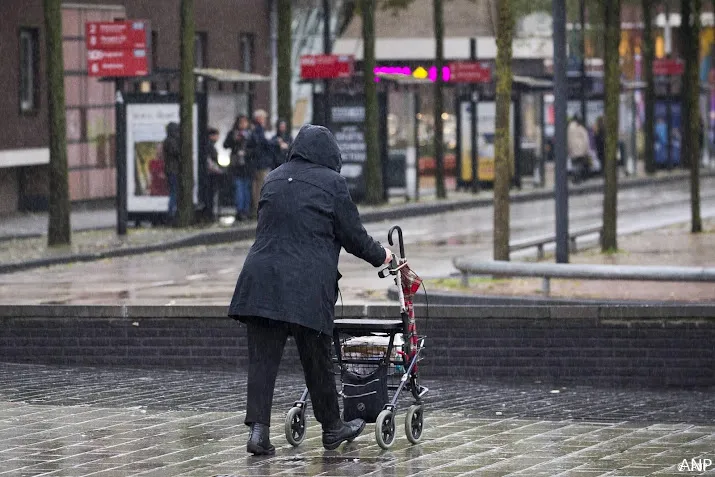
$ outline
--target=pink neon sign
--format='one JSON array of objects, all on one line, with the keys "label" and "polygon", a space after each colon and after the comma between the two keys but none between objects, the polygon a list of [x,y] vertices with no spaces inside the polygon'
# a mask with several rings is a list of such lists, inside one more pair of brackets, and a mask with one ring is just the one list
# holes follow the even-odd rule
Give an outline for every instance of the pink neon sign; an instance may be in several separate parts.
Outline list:
[{"label": "pink neon sign", "polygon": [[[374,73],[393,74],[399,74],[409,76],[413,75],[413,71],[411,67],[407,66],[378,66],[374,68]],[[437,77],[437,70],[434,65],[427,70],[427,78],[431,81],[435,81]],[[442,77],[444,82],[449,82],[451,75],[451,69],[447,66],[442,67]],[[375,82],[379,81],[379,77],[375,77]]]}]

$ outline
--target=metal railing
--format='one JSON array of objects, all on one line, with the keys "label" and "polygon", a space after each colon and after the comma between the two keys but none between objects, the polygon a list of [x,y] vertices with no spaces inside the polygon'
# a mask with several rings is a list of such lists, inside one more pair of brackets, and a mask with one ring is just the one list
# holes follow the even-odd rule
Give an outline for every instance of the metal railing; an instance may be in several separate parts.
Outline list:
[{"label": "metal railing", "polygon": [[[509,248],[510,252],[518,251],[534,247],[537,247],[537,255],[538,259],[544,259],[544,246],[549,243],[556,243],[556,236],[552,234],[530,238],[510,243]],[[599,237],[599,244],[602,239],[602,225],[596,225],[570,232],[568,235],[570,247],[570,252],[574,253],[577,252],[577,238],[598,233]]]},{"label": "metal railing", "polygon": [[[542,290],[545,296],[550,296],[550,282],[551,278],[570,279],[604,280],[649,281],[690,282],[715,282],[715,268],[666,266],[599,265],[587,264],[526,263],[520,262],[482,261],[465,257],[458,257],[453,260],[454,266],[461,272],[463,286],[468,286],[469,275],[485,275],[507,277],[518,276],[523,277],[542,277]],[[713,298],[715,298],[715,288],[713,288]]]}]

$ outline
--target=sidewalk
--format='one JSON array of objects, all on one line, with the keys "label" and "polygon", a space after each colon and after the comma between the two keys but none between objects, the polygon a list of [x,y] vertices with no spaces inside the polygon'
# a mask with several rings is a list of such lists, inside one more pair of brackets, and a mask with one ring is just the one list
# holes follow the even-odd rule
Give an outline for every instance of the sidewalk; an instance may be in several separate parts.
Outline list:
[{"label": "sidewalk", "polygon": [[[703,219],[703,233],[690,234],[690,223],[684,223],[629,235],[618,235],[618,252],[604,255],[597,244],[593,243],[590,248],[581,245],[579,253],[569,253],[569,264],[580,264],[666,266],[699,267],[715,268],[715,218]],[[715,287],[713,283],[687,282],[656,282],[636,281],[551,279],[550,298],[585,301],[596,300],[600,302],[604,300],[622,301],[711,303],[715,302]],[[452,278],[428,280],[427,284],[432,295],[446,292],[446,296],[496,298],[543,298],[541,278],[504,278],[472,277],[467,288],[461,286],[461,278]],[[535,259],[535,248],[513,256],[513,260],[553,262],[553,246],[542,260]]]},{"label": "sidewalk", "polygon": [[[320,444],[320,427],[308,407],[306,440],[297,448],[290,447],[284,436],[284,416],[304,387],[302,375],[280,372],[273,407],[270,437],[277,450],[274,457],[251,457],[244,451],[248,432],[244,423],[246,374],[244,369],[230,371],[65,367],[0,364],[0,477],[136,477],[355,476],[409,476],[413,477],[502,476],[558,477],[711,475],[715,458],[715,396],[708,390],[654,390],[571,387],[554,388],[538,382],[520,385],[437,378],[423,383],[431,389],[425,399],[423,442],[412,446],[405,437],[404,421],[409,399],[400,399],[397,410],[395,443],[387,452],[376,445],[373,423],[356,440],[333,451],[325,451]],[[692,461],[711,464],[706,472],[679,472],[678,466]]]},{"label": "sidewalk", "polygon": [[[73,230],[72,244],[68,247],[47,248],[45,235],[47,224],[47,214],[25,214],[0,218],[0,273],[65,263],[87,261],[145,253],[198,245],[208,245],[252,239],[255,229],[255,222],[237,226],[223,220],[208,226],[198,226],[182,229],[159,227],[129,228],[126,236],[117,236],[115,230],[116,212],[112,207],[92,210],[78,208],[71,215]],[[442,213],[451,210],[490,206],[493,198],[492,190],[482,190],[477,196],[467,192],[450,191],[446,200],[438,200],[424,191],[420,202],[407,202],[402,198],[393,198],[389,204],[378,206],[359,206],[361,217],[365,223],[408,217]],[[641,187],[660,182],[687,181],[688,171],[669,172],[661,172],[652,177],[641,175],[620,178],[620,188]],[[525,183],[521,190],[513,190],[511,196],[513,202],[545,199],[553,196],[553,169],[549,166],[547,176],[547,187],[537,188]],[[602,192],[603,180],[598,178],[576,186],[570,185],[570,193],[576,195]],[[715,175],[715,171],[703,171],[703,176]]]}]

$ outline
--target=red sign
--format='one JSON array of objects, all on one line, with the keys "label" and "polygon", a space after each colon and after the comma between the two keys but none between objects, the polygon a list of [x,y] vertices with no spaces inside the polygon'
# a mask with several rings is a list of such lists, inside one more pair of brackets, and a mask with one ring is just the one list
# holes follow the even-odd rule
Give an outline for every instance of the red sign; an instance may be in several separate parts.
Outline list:
[{"label": "red sign", "polygon": [[673,76],[682,75],[684,71],[684,63],[679,59],[656,59],[653,64],[653,71],[654,75],[661,76]]},{"label": "red sign", "polygon": [[124,77],[143,76],[148,75],[148,64],[146,56],[146,50],[137,49],[133,50],[92,50],[88,51],[88,72],[89,76],[102,77]]},{"label": "red sign", "polygon": [[492,79],[491,67],[485,66],[478,62],[454,62],[449,64],[449,68],[451,73],[450,82],[463,83],[489,83]]},{"label": "red sign", "polygon": [[86,44],[88,50],[99,49],[147,49],[147,22],[135,20],[133,21],[103,22],[90,22],[86,23]]},{"label": "red sign", "polygon": [[302,79],[324,79],[347,78],[351,77],[353,73],[354,63],[354,57],[351,55],[302,55],[300,63]]},{"label": "red sign", "polygon": [[94,77],[126,77],[145,76],[149,74],[148,53],[148,34],[149,22],[142,20],[128,20],[113,22],[87,22],[86,27],[86,38],[88,75]]}]

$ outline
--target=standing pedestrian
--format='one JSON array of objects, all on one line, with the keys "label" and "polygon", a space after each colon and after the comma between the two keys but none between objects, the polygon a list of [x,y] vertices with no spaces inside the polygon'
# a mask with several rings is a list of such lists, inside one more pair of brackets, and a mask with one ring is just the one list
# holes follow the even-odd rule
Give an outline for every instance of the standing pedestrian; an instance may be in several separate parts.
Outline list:
[{"label": "standing pedestrian", "polygon": [[177,215],[178,180],[178,176],[180,169],[181,156],[179,123],[174,122],[170,122],[166,127],[167,136],[163,142],[162,147],[162,153],[164,161],[164,170],[168,187],[169,195],[168,212],[168,223],[174,223]]},{"label": "standing pedestrian", "polygon": [[266,111],[259,109],[254,114],[254,126],[251,134],[248,139],[247,146],[249,161],[254,169],[253,173],[252,192],[252,217],[257,218],[258,203],[262,186],[268,173],[275,167],[275,157],[270,143],[266,136],[265,128],[267,117]]},{"label": "standing pedestrian", "polygon": [[204,220],[212,223],[215,219],[214,209],[215,203],[215,193],[219,179],[224,172],[218,162],[218,152],[216,149],[216,144],[219,138],[219,131],[215,128],[209,128],[207,132],[208,141],[205,145],[203,153],[206,161],[206,177],[205,175],[206,184],[204,190],[204,207],[203,212]]},{"label": "standing pedestrian", "polygon": [[230,159],[229,171],[234,183],[236,215],[235,216],[236,221],[239,222],[247,219],[250,213],[251,203],[251,195],[253,175],[253,168],[249,161],[247,149],[248,139],[251,133],[248,117],[243,114],[237,117],[233,127],[229,132],[223,144],[223,147],[231,150]]},{"label": "standing pedestrian", "polygon": [[279,120],[276,125],[276,133],[271,142],[274,152],[276,167],[284,163],[287,157],[287,154],[292,142],[292,138],[288,129],[288,123],[284,120]]},{"label": "standing pedestrian", "polygon": [[322,425],[322,444],[327,449],[335,449],[343,442],[354,439],[363,431],[366,422],[359,418],[345,423],[341,418],[331,359],[333,324],[339,274],[337,268],[341,248],[377,267],[391,260],[391,252],[369,236],[361,223],[357,209],[351,199],[345,180],[339,173],[342,164],[340,150],[334,136],[325,127],[306,125],[298,133],[285,164],[269,174],[261,192],[255,241],[248,254],[238,279],[228,315],[246,324],[249,361],[245,424],[251,427],[246,451],[255,454],[273,454],[275,449],[270,443],[269,430],[275,381],[287,336],[292,335],[296,343],[316,418]]}]

